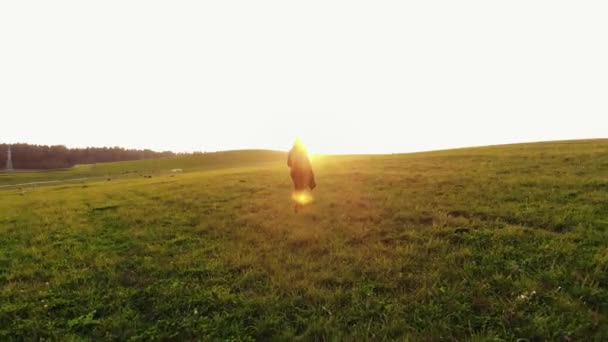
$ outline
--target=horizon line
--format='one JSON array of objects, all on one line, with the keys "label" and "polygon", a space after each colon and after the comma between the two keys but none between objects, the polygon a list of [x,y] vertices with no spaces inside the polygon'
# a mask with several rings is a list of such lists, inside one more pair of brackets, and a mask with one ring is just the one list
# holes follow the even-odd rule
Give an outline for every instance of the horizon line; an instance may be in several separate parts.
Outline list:
[{"label": "horizon line", "polygon": [[[518,141],[502,143],[495,143],[483,145],[469,145],[449,146],[426,149],[409,150],[394,152],[369,152],[365,153],[349,152],[329,152],[331,153],[315,152],[311,153],[311,155],[367,155],[385,155],[406,154],[445,151],[465,149],[476,148],[518,145],[546,143],[571,142],[596,141],[599,140],[608,140],[608,137],[595,137],[591,138],[555,139],[546,140],[524,141]],[[16,142],[12,143],[4,142],[0,142],[0,145],[6,145],[11,146],[21,144],[40,146],[63,146],[69,149],[79,149],[94,148],[98,149],[109,148],[121,148],[127,150],[147,150],[158,153],[169,152],[176,154],[217,153],[243,151],[265,151],[286,152],[290,149],[280,149],[259,147],[212,150],[188,150],[176,151],[168,149],[162,150],[157,150],[149,148],[126,147],[117,145],[111,146],[107,145],[103,146],[73,146],[62,144],[39,144],[23,142]]]}]

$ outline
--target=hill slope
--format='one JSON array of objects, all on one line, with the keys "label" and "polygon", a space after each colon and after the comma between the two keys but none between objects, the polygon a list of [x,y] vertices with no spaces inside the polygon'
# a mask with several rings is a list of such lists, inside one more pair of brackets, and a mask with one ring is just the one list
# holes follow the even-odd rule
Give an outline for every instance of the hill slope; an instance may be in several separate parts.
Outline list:
[{"label": "hill slope", "polygon": [[241,150],[172,157],[120,162],[76,165],[75,167],[67,169],[46,171],[23,171],[11,173],[0,173],[0,185],[22,184],[32,182],[51,181],[86,178],[131,177],[154,174],[155,175],[166,173],[173,169],[179,168],[188,172],[249,166],[282,161],[287,157],[284,152],[261,150]]},{"label": "hill slope", "polygon": [[608,339],[608,140],[598,140],[504,146],[391,156],[325,157],[314,160],[319,184],[314,203],[295,216],[290,199],[291,187],[284,161],[179,174],[27,189],[0,191],[0,338],[6,338],[183,339],[318,339],[376,340],[409,338],[417,340],[461,339]]}]

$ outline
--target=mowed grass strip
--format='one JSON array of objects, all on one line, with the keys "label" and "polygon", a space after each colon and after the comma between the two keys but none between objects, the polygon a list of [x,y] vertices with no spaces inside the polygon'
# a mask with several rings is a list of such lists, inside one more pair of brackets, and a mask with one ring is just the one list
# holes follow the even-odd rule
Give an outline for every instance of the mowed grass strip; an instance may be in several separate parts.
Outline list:
[{"label": "mowed grass strip", "polygon": [[290,201],[291,186],[284,160],[238,168],[238,157],[228,167],[208,168],[182,174],[156,174],[151,178],[130,178],[0,191],[0,340],[20,339],[249,340],[381,340],[386,339],[437,340],[514,340],[518,338],[561,340],[604,340],[608,338],[608,140],[502,146],[405,155],[314,158],[319,185],[314,202],[296,216]]}]

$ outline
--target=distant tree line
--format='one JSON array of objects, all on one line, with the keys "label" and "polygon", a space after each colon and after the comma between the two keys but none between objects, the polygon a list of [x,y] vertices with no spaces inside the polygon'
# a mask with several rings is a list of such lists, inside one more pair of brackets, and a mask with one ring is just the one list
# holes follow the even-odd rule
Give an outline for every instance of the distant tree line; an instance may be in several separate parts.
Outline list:
[{"label": "distant tree line", "polygon": [[[70,148],[60,145],[53,146],[22,144],[11,144],[12,158],[14,169],[45,169],[66,168],[71,167],[77,164],[87,164],[122,161],[149,159],[174,156],[175,154],[169,151],[161,152],[156,152],[148,149],[144,150],[126,149],[118,147],[88,148]],[[7,153],[9,145],[5,144],[0,144],[0,170],[5,168],[7,160]]]}]

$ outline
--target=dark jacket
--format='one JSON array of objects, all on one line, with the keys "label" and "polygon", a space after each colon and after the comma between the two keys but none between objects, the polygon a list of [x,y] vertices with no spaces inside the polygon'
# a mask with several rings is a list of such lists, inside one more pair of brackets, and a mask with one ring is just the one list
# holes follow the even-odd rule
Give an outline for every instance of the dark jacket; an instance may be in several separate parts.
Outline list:
[{"label": "dark jacket", "polygon": [[311,163],[306,150],[298,146],[294,146],[289,153],[287,163],[291,170],[290,174],[296,191],[302,191],[308,189],[313,190],[316,186],[314,174]]}]

